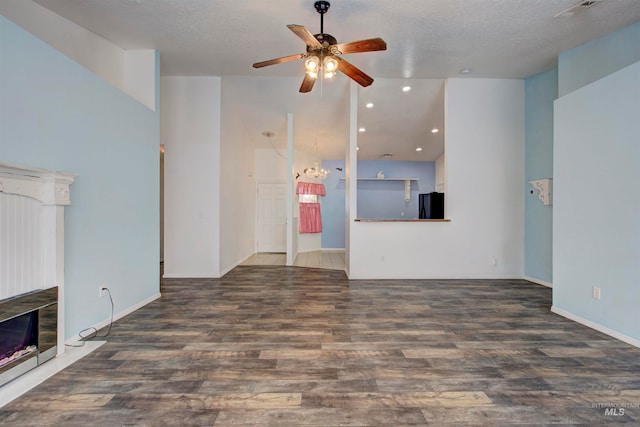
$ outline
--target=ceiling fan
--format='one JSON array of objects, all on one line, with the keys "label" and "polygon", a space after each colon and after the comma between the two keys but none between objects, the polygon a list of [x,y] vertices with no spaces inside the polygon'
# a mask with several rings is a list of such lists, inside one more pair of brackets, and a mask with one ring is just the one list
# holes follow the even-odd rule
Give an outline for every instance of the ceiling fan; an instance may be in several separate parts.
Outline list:
[{"label": "ceiling fan", "polygon": [[306,73],[299,91],[304,94],[311,91],[318,76],[322,74],[325,79],[333,77],[338,70],[345,74],[363,87],[371,85],[374,80],[364,72],[339,56],[345,54],[378,51],[387,50],[386,42],[380,38],[376,38],[338,44],[336,39],[329,34],[324,33],[323,24],[323,16],[329,9],[330,5],[329,1],[316,1],[313,6],[320,15],[320,33],[314,35],[302,25],[291,24],[286,26],[307,45],[305,53],[297,54],[273,59],[253,64],[254,69],[305,58]]}]

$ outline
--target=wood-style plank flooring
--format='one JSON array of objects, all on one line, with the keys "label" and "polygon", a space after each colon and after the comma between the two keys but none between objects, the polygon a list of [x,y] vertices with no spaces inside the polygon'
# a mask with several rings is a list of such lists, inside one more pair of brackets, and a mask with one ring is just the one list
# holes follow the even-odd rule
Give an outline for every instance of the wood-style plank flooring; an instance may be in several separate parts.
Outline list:
[{"label": "wood-style plank flooring", "polygon": [[292,267],[240,266],[219,280],[164,279],[161,298],[115,323],[107,344],[1,409],[0,424],[14,426],[37,425],[73,426],[188,425],[231,426],[264,425],[280,426],[523,425],[640,425],[640,350],[549,312],[552,290],[523,281],[497,280],[426,280],[348,281],[343,272]]}]

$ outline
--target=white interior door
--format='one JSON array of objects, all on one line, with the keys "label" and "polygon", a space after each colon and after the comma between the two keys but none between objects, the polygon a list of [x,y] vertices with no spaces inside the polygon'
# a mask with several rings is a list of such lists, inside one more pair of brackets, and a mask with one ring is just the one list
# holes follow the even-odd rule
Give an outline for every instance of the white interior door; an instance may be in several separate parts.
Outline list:
[{"label": "white interior door", "polygon": [[286,252],[286,191],[287,185],[284,183],[258,183],[258,248],[258,252]]}]

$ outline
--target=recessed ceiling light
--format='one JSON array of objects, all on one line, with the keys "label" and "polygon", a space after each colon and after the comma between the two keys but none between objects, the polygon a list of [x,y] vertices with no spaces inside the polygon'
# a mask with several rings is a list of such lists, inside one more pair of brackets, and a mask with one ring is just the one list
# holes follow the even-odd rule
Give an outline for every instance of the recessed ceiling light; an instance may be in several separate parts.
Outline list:
[{"label": "recessed ceiling light", "polygon": [[417,152],[421,152],[423,150],[422,147],[418,147],[414,150]]},{"label": "recessed ceiling light", "polygon": [[359,149],[358,145],[356,148],[357,152]]},{"label": "recessed ceiling light", "polygon": [[362,133],[366,131],[366,128],[362,127],[358,129],[358,132]]},{"label": "recessed ceiling light", "polygon": [[374,107],[374,104],[370,102],[366,104],[366,108],[370,109]]},{"label": "recessed ceiling light", "polygon": [[459,73],[462,74],[467,74],[471,73],[471,69],[469,68],[465,68],[461,69]]},{"label": "recessed ceiling light", "polygon": [[402,89],[402,91],[406,93],[411,91],[412,88],[409,86],[404,86]]},{"label": "recessed ceiling light", "polygon": [[433,128],[431,131],[431,133],[438,133],[439,131],[439,129],[437,128]]}]

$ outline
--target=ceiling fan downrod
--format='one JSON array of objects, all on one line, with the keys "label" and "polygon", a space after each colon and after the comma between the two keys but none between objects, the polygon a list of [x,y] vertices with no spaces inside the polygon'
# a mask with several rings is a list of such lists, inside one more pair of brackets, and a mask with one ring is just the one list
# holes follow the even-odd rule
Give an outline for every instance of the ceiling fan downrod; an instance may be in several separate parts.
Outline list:
[{"label": "ceiling fan downrod", "polygon": [[324,34],[323,25],[323,18],[324,14],[328,11],[330,7],[330,3],[329,2],[325,0],[315,1],[314,6],[316,10],[321,16],[321,23],[320,34]]},{"label": "ceiling fan downrod", "polygon": [[324,34],[324,27],[323,20],[324,14],[328,11],[330,7],[330,3],[325,0],[315,1],[314,5],[316,10],[320,14],[321,18],[320,27],[320,33],[313,35],[325,48],[331,45],[337,44],[337,40],[329,34]]}]

